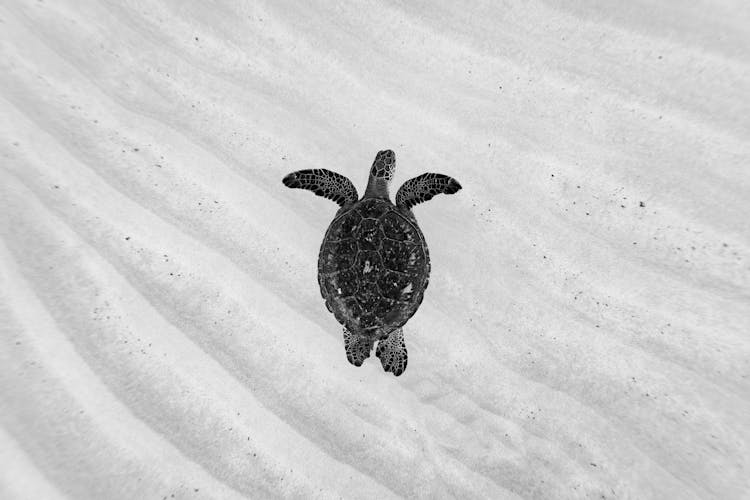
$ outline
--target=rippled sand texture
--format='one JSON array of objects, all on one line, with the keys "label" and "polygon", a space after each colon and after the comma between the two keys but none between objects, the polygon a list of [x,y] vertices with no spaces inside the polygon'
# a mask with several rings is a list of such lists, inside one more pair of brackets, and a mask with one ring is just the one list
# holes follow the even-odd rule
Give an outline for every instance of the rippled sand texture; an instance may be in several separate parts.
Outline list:
[{"label": "rippled sand texture", "polygon": [[[243,2],[4,0],[0,9],[0,498],[391,498],[742,498],[750,489],[750,173],[750,13],[745,2],[652,2],[490,2],[473,10],[430,2],[392,2],[334,6],[333,2]],[[396,185],[427,170],[459,178],[465,190],[418,206],[414,211],[429,242],[434,272],[423,305],[405,329],[410,365],[399,379],[383,372],[374,355],[360,369],[347,364],[340,327],[326,310],[316,282],[316,254],[336,204],[281,184],[282,175],[301,168],[328,167],[352,178],[362,194],[375,151],[389,147],[397,152]]]}]

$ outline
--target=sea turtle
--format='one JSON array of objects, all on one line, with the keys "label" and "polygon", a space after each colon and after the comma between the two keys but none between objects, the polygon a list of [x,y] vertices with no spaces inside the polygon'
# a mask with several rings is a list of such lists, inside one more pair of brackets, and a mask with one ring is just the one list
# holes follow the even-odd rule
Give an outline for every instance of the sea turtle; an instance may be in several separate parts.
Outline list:
[{"label": "sea turtle", "polygon": [[427,244],[411,209],[414,205],[428,200],[440,193],[453,194],[462,188],[456,180],[444,174],[426,173],[406,181],[397,192],[395,205],[390,201],[388,188],[395,172],[395,153],[391,150],[378,151],[370,171],[369,180],[364,196],[359,200],[356,188],[348,178],[327,169],[308,169],[291,173],[283,178],[283,184],[291,188],[308,189],[341,205],[326,233],[320,249],[318,264],[318,279],[321,293],[328,309],[344,327],[344,340],[347,359],[353,365],[360,366],[370,355],[374,342],[378,341],[376,353],[385,371],[400,376],[407,366],[407,352],[403,339],[402,327],[418,309],[428,282],[430,266]]}]

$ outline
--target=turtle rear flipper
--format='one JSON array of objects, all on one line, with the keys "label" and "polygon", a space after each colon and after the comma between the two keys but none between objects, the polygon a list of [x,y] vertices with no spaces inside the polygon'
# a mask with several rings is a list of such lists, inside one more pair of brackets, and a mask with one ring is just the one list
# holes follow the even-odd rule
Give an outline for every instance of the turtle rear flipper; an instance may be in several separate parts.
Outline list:
[{"label": "turtle rear flipper", "polygon": [[402,328],[397,328],[391,332],[387,338],[379,341],[376,350],[376,356],[380,358],[383,369],[387,372],[391,372],[396,376],[400,376],[406,369],[408,357],[403,337]]},{"label": "turtle rear flipper", "polygon": [[308,169],[294,172],[285,176],[282,181],[284,185],[291,188],[295,188],[311,190],[317,195],[330,199],[342,206],[356,202],[358,199],[358,194],[356,189],[352,182],[346,177],[335,172],[325,169]]},{"label": "turtle rear flipper", "polygon": [[409,209],[415,205],[429,200],[438,194],[452,194],[461,189],[461,185],[453,178],[443,174],[435,173],[426,173],[406,181],[399,189],[396,196],[396,205],[400,208]]},{"label": "turtle rear flipper", "polygon": [[374,339],[360,334],[353,333],[344,326],[344,340],[347,359],[350,363],[357,367],[361,366],[365,359],[369,358],[374,343]]}]

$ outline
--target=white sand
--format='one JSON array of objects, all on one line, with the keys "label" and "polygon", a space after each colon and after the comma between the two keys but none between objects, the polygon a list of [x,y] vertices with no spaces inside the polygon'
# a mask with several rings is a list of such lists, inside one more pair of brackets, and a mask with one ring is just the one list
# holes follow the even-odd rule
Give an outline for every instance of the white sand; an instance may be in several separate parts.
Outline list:
[{"label": "white sand", "polygon": [[[243,8],[244,2],[6,0],[0,11],[0,498],[389,498],[747,498],[750,493],[750,26],[748,2],[605,2],[583,1],[490,2],[474,9],[422,1],[334,6],[333,2],[274,2]],[[375,151],[390,148],[397,153],[396,185],[427,170],[455,176],[465,188],[414,209],[430,245],[433,270],[423,306],[404,329],[410,365],[399,379],[383,371],[374,355],[360,369],[347,364],[340,327],[324,307],[316,281],[317,252],[336,204],[281,184],[282,175],[301,168],[326,167],[351,177],[362,194]]]}]

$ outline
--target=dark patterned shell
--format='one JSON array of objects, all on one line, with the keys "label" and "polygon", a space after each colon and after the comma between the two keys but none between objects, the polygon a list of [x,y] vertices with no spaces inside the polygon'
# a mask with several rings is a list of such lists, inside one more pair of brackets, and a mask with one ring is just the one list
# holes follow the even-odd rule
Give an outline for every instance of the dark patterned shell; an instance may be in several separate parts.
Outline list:
[{"label": "dark patterned shell", "polygon": [[356,204],[349,210],[337,216],[330,226],[324,238],[319,255],[319,281],[321,293],[329,310],[334,314],[337,320],[353,332],[374,335],[381,335],[401,326],[415,313],[421,302],[428,283],[430,265],[428,252],[424,238],[414,219],[403,215],[390,201],[379,199],[366,199]]}]

